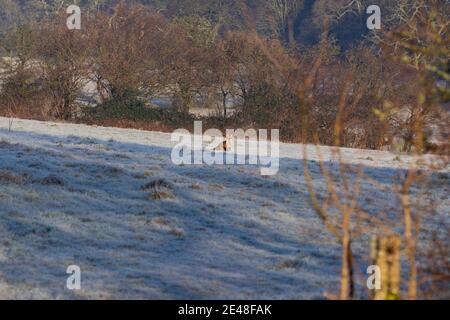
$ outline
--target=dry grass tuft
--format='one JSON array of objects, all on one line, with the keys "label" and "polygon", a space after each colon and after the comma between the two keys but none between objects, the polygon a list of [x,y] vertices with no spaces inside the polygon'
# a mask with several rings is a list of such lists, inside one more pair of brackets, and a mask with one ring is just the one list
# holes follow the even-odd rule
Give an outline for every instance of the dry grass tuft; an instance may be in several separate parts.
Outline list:
[{"label": "dry grass tuft", "polygon": [[0,182],[4,183],[19,184],[23,184],[25,183],[27,179],[26,176],[22,175],[23,176],[16,175],[10,171],[8,170],[0,170]]},{"label": "dry grass tuft", "polygon": [[43,185],[50,185],[63,186],[65,185],[64,181],[60,178],[54,175],[51,175],[37,181],[39,183]]},{"label": "dry grass tuft", "polygon": [[173,192],[172,194],[173,188],[173,184],[169,182],[164,179],[157,179],[152,181],[141,187],[142,192],[143,191],[149,191],[149,198],[153,200],[173,199],[174,197]]}]

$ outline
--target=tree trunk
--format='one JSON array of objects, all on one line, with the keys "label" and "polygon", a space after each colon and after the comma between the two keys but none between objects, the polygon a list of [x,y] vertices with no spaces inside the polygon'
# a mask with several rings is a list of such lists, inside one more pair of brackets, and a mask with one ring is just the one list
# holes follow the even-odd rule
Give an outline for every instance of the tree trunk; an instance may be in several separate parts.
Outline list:
[{"label": "tree trunk", "polygon": [[287,31],[288,43],[290,47],[295,47],[296,43],[295,36],[295,22],[293,18],[294,17],[289,17],[287,21]]},{"label": "tree trunk", "polygon": [[371,256],[372,264],[377,266],[380,268],[381,284],[380,290],[371,291],[371,297],[375,300],[396,300],[400,298],[400,281],[401,269],[400,260],[401,240],[399,236],[392,235],[388,237],[373,237],[371,240]]},{"label": "tree trunk", "polygon": [[408,192],[404,190],[401,198],[404,212],[405,234],[406,247],[409,261],[410,268],[408,286],[408,299],[413,300],[417,299],[417,277],[416,254],[416,248],[415,241],[413,233],[413,220],[410,203]]},{"label": "tree trunk", "polygon": [[227,104],[226,106],[227,97],[228,93],[223,90],[222,91],[222,99],[223,115],[223,116],[226,121],[227,115]]},{"label": "tree trunk", "polygon": [[343,214],[343,221],[342,254],[341,284],[340,297],[341,300],[348,300],[353,298],[354,294],[354,290],[353,259],[351,245],[350,222],[350,213],[348,207]]}]

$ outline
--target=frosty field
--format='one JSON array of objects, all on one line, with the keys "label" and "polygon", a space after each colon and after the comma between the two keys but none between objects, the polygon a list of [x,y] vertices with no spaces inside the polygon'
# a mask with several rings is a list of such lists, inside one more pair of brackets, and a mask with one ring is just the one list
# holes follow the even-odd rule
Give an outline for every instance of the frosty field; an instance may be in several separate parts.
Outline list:
[{"label": "frosty field", "polygon": [[[302,149],[300,145],[282,144],[280,148],[281,161],[278,176],[262,177],[259,168],[254,166],[176,166],[172,164],[170,134],[80,125],[22,120],[15,119],[10,133],[8,119],[0,117],[0,299],[29,298],[91,299],[124,298],[151,299],[313,299],[338,291],[340,266],[339,244],[325,231],[320,220],[312,210],[303,174]],[[401,154],[401,161],[393,154],[386,152],[342,149],[344,161],[365,167],[365,172],[382,185],[389,185],[403,169],[418,160]],[[441,172],[445,179],[431,185],[427,196],[439,202],[438,211],[446,217],[450,211],[448,168]],[[66,289],[66,267],[73,264],[79,265],[82,273],[82,288],[79,292]],[[373,195],[395,208],[397,202],[392,193],[372,190],[370,184],[363,184],[362,201]],[[309,146],[310,166],[317,189],[324,191],[323,178],[319,175],[318,155],[315,147]],[[355,244],[356,258],[364,262],[365,243],[361,241]],[[321,147],[320,157],[324,160],[330,159],[331,148]],[[363,277],[363,263],[357,277]]]}]

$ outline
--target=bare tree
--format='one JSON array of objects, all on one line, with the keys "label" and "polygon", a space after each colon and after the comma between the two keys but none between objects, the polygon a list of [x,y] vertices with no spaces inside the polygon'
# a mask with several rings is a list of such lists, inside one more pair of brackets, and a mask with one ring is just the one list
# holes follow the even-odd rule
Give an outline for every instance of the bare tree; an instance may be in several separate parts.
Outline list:
[{"label": "bare tree", "polygon": [[80,30],[69,30],[65,24],[65,15],[61,14],[56,18],[42,22],[41,21],[36,46],[36,63],[40,69],[42,85],[42,89],[47,92],[52,102],[52,115],[60,119],[68,120],[72,117],[74,109],[74,104],[86,80],[89,71],[90,53],[87,41],[84,41],[86,34]]},{"label": "bare tree", "polygon": [[173,104],[177,110],[186,113],[193,107],[199,97],[206,94],[211,86],[210,80],[212,76],[211,60],[214,56],[214,51],[216,44],[216,38],[217,34],[212,25],[202,18],[194,17],[196,18],[177,19],[170,24],[162,40],[161,51],[159,55],[159,69],[166,85],[166,89],[172,97]]},{"label": "bare tree", "polygon": [[270,0],[270,5],[276,17],[278,31],[279,35],[283,36],[287,33],[288,42],[290,46],[294,46],[296,42],[295,37],[295,32],[294,28],[295,20],[297,13],[303,8],[304,4],[304,0]]},{"label": "bare tree", "polygon": [[92,67],[90,78],[96,84],[103,101],[110,99],[123,99],[130,94],[144,99],[148,99],[155,95],[162,87],[160,74],[158,70],[157,58],[161,51],[161,39],[165,31],[166,20],[159,14],[143,6],[131,6],[121,3],[114,8],[113,16],[100,11],[95,13],[86,23],[89,34],[87,38],[92,49]]}]

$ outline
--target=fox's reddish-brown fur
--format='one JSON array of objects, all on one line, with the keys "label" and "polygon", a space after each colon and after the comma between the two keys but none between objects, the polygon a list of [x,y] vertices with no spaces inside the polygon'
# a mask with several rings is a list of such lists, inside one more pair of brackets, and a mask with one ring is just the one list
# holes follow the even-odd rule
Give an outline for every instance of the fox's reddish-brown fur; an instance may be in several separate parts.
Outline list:
[{"label": "fox's reddish-brown fur", "polygon": [[232,147],[232,143],[231,142],[233,138],[232,136],[227,136],[216,148],[217,151],[230,151]]}]

